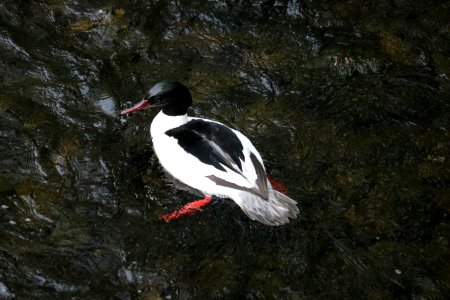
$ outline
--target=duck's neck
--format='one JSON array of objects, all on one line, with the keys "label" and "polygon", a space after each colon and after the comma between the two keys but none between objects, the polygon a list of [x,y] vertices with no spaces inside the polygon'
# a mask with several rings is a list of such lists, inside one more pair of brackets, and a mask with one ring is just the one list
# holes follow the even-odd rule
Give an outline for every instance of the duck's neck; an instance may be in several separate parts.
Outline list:
[{"label": "duck's neck", "polygon": [[187,114],[176,116],[170,116],[166,114],[162,111],[161,110],[153,120],[151,124],[151,133],[152,137],[156,136],[156,135],[165,133],[166,131],[180,126],[188,122],[189,118]]}]

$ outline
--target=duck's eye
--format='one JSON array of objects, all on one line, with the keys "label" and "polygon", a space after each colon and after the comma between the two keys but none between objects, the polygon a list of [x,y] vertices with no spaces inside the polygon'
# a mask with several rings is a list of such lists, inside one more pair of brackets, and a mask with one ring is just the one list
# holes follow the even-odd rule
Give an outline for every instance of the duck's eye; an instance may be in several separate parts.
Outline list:
[{"label": "duck's eye", "polygon": [[159,96],[148,96],[147,98],[151,104],[157,103],[161,101],[161,97]]}]

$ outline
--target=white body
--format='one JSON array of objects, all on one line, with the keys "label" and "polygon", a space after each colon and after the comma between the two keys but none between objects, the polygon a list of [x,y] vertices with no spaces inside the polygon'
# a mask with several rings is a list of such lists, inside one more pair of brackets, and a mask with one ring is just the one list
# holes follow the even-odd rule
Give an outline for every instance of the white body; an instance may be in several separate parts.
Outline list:
[{"label": "white body", "polygon": [[[213,181],[205,176],[214,175],[241,186],[252,188],[256,187],[256,173],[249,156],[250,152],[254,153],[263,166],[262,159],[258,152],[248,139],[238,131],[231,129],[238,137],[241,141],[244,147],[243,152],[246,160],[242,162],[243,175],[246,174],[246,179],[235,172],[230,170],[226,167],[227,172],[219,170],[210,165],[202,163],[198,158],[188,153],[182,148],[178,144],[176,139],[165,134],[166,131],[184,124],[196,118],[185,116],[167,116],[161,111],[154,119],[151,125],[151,134],[154,148],[160,162],[166,171],[182,182],[210,196],[229,197],[235,200],[233,196],[243,192],[234,189],[216,185]],[[205,120],[210,122],[219,123],[211,120]]]},{"label": "white body", "polygon": [[[186,115],[178,116],[168,116],[161,111],[154,119],[151,125],[151,135],[155,151],[160,163],[167,172],[183,183],[210,196],[226,197],[231,199],[236,202],[251,219],[256,220],[269,225],[279,225],[289,222],[288,217],[294,218],[298,213],[298,209],[295,201],[280,193],[273,190],[268,181],[269,193],[269,200],[265,200],[251,193],[241,190],[218,185],[206,176],[212,175],[242,187],[257,189],[258,188],[256,183],[257,175],[249,154],[253,153],[260,162],[262,166],[264,165],[260,155],[248,138],[238,131],[231,129],[241,141],[245,158],[242,162],[242,175],[235,172],[224,166],[226,171],[220,170],[211,165],[203,163],[199,159],[185,151],[178,143],[177,139],[173,138],[164,133],[169,130],[180,126],[196,118],[190,117]],[[210,120],[204,120],[209,122],[220,123]]]}]

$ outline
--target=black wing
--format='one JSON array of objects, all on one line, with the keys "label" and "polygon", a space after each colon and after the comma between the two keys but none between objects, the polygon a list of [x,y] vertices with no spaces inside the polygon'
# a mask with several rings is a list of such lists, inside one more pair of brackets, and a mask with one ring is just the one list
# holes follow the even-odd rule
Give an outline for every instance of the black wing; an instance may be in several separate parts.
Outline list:
[{"label": "black wing", "polygon": [[250,157],[255,168],[257,176],[256,183],[258,188],[251,188],[240,186],[234,183],[225,180],[214,175],[206,176],[211,180],[217,184],[222,186],[236,189],[251,193],[258,196],[264,200],[269,200],[269,196],[268,183],[267,176],[262,165],[253,153],[251,152]]},{"label": "black wing", "polygon": [[238,173],[242,173],[242,166],[241,161],[245,160],[242,143],[233,131],[225,126],[220,124],[203,120],[191,120],[185,124],[176,128],[166,131],[165,134],[176,139],[181,147],[187,152],[195,156],[203,163],[211,165],[220,170],[226,171],[225,166]]}]

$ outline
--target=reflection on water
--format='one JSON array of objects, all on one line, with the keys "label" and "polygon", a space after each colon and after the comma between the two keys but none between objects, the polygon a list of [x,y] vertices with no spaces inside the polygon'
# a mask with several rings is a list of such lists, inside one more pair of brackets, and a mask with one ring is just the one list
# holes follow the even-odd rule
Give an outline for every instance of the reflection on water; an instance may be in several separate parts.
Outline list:
[{"label": "reflection on water", "polygon": [[[450,289],[449,240],[449,86],[448,1],[420,2],[385,1],[366,2],[344,1],[257,1],[253,3],[213,1],[197,4],[186,1],[54,1],[26,2],[3,1],[0,5],[0,86],[0,298],[165,299],[247,298],[251,299],[348,298],[420,298],[443,299]],[[242,130],[261,151],[271,174],[289,187],[290,195],[301,203],[301,217],[284,227],[271,228],[250,221],[230,200],[218,201],[199,214],[168,224],[159,222],[157,217],[196,197],[169,186],[152,151],[148,127],[156,111],[119,119],[120,109],[140,99],[148,86],[162,79],[181,80],[191,88],[195,101],[191,114],[219,120]]]}]

